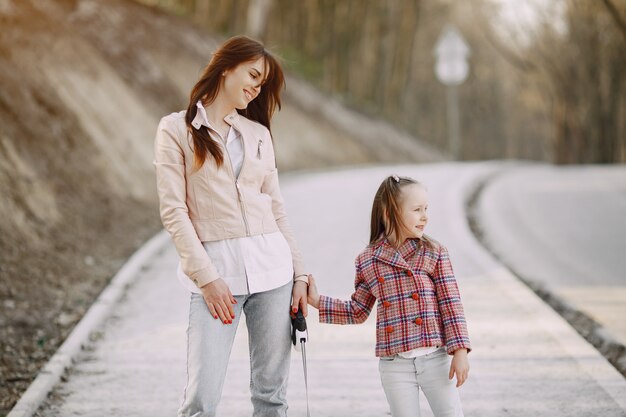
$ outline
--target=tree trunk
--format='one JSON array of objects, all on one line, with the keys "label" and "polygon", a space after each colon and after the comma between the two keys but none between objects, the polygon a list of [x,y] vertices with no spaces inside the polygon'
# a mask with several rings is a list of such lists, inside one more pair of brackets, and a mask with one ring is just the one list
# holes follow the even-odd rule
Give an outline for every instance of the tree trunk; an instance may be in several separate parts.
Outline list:
[{"label": "tree trunk", "polygon": [[265,41],[268,20],[268,16],[273,6],[273,0],[249,0],[247,15],[246,30],[247,34],[253,38]]}]

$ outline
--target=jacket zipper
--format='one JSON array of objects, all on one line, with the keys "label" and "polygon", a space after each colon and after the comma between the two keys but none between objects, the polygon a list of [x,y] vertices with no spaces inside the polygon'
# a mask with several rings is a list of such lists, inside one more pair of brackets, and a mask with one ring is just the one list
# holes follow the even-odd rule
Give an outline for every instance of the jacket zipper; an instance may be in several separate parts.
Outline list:
[{"label": "jacket zipper", "polygon": [[[244,203],[238,180],[239,176],[235,177],[234,171],[232,165],[229,152],[225,143],[224,148],[228,157],[228,165],[230,170],[231,176],[234,180],[234,183],[238,197],[240,207],[246,231],[246,236],[250,236],[249,224],[247,218],[244,207]],[[246,153],[245,144],[242,135],[241,140],[244,157],[243,158],[242,165],[239,175],[243,170],[246,159]]]},{"label": "jacket zipper", "polygon": [[240,190],[240,186],[238,180],[236,180],[235,183],[239,198],[239,201],[245,226],[246,230],[246,236],[250,236],[249,226],[244,208],[243,203],[242,195]]}]

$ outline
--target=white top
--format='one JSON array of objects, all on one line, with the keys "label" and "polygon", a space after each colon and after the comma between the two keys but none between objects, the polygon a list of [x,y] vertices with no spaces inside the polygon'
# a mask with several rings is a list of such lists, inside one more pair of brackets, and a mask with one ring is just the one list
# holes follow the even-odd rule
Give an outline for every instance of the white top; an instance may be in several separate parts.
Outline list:
[{"label": "white top", "polygon": [[420,347],[422,348],[417,348],[409,351],[398,353],[398,355],[404,358],[414,358],[435,352],[435,351],[440,348],[436,347]]},{"label": "white top", "polygon": [[[273,233],[207,242],[203,242],[204,247],[224,282],[225,281],[233,295],[251,294],[266,291],[277,288],[293,280],[293,263],[290,248],[281,231]],[[239,176],[244,158],[244,149],[240,133],[231,126],[227,135],[226,142],[227,153],[232,166],[235,177]],[[183,285],[193,293],[202,293],[189,277],[185,275],[179,262],[177,274]],[[198,110],[210,127],[204,106],[199,105]],[[223,141],[218,132],[213,128],[213,134]]]}]

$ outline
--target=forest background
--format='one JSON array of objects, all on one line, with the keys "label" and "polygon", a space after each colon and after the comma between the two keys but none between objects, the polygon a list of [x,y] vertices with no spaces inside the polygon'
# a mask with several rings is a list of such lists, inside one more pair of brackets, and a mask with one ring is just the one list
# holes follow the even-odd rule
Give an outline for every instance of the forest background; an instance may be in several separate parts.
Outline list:
[{"label": "forest background", "polygon": [[[244,33],[263,40],[267,47],[281,55],[289,72],[284,109],[278,114],[287,130],[274,132],[280,139],[276,154],[281,171],[374,163],[439,161],[450,155],[446,114],[446,88],[435,78],[433,48],[448,23],[456,26],[471,48],[469,77],[459,88],[462,142],[460,160],[512,159],[564,164],[625,163],[626,155],[626,0],[180,0],[0,0],[0,416],[6,414],[130,255],[161,229],[152,168],[152,144],[159,117],[185,107],[189,91],[213,49],[227,36]],[[347,114],[335,104],[337,100],[358,112],[349,133],[298,104],[294,96],[316,96],[342,118]],[[363,116],[390,123],[416,143],[417,154],[394,149],[392,137],[371,138],[374,129],[363,133]],[[297,78],[307,80],[326,95],[306,87]]]},{"label": "forest background", "polygon": [[451,23],[458,28],[471,48],[470,77],[459,89],[460,99],[462,143],[461,159],[520,158],[564,164],[625,162],[626,152],[626,0],[558,0],[554,1],[440,0],[141,0],[187,17],[197,24],[226,35],[246,33],[261,39],[269,46],[275,46],[285,59],[286,65],[323,90],[339,97],[345,103],[367,114],[388,120],[415,136],[444,150],[448,148],[445,87],[435,79],[433,48],[444,26]]}]

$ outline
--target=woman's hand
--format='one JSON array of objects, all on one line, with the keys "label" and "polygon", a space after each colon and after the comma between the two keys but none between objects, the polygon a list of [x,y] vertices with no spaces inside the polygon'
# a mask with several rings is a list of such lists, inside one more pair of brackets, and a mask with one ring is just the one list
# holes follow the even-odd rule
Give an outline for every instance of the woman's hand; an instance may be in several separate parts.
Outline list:
[{"label": "woman's hand", "polygon": [[456,373],[457,381],[456,387],[459,387],[467,380],[469,371],[469,363],[467,357],[467,349],[458,349],[454,352],[449,373],[449,379],[451,380]]},{"label": "woman's hand", "polygon": [[235,318],[234,310],[232,305],[237,303],[228,286],[221,278],[219,278],[201,287],[202,294],[211,314],[212,314],[215,319],[219,318],[224,324],[231,324],[233,318]]},{"label": "woman's hand", "polygon": [[308,303],[317,309],[319,309],[320,297],[315,281],[312,275],[309,275],[309,288],[308,295],[307,299]]},{"label": "woman's hand", "polygon": [[292,292],[292,296],[291,317],[295,319],[295,313],[297,313],[298,309],[301,309],[303,314],[305,317],[308,315],[307,306],[306,299],[307,301],[307,283],[303,281],[295,281]]}]

